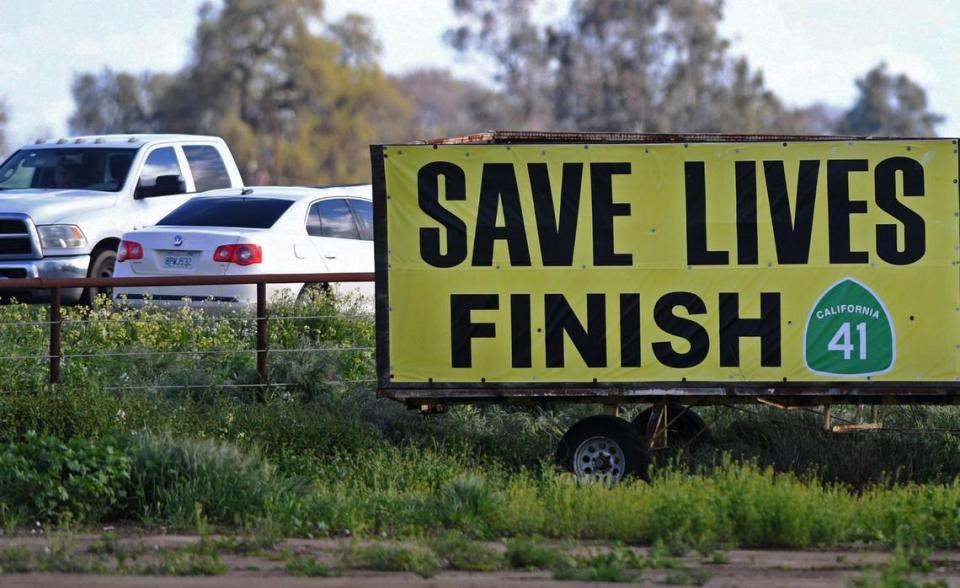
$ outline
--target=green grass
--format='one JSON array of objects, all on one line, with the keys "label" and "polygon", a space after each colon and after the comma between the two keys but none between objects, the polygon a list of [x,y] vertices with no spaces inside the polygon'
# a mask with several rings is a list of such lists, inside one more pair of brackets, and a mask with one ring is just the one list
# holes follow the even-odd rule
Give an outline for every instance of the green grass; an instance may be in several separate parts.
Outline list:
[{"label": "green grass", "polygon": [[274,466],[254,453],[244,452],[235,446],[211,441],[192,441],[172,438],[168,436],[144,433],[132,436],[127,441],[126,451],[131,458],[130,486],[121,516],[137,519],[154,519],[182,526],[199,522],[198,517],[221,523],[242,524],[251,518],[264,515],[274,494],[283,490],[283,483],[276,478]]},{"label": "green grass", "polygon": [[441,562],[435,553],[428,548],[421,546],[408,546],[384,543],[360,547],[353,547],[347,554],[346,561],[350,567],[376,570],[378,571],[413,572],[425,578],[431,577],[437,573],[441,566]]},{"label": "green grass", "polygon": [[[707,552],[715,546],[784,547],[832,546],[860,542],[953,548],[960,545],[960,484],[873,486],[859,492],[748,463],[728,463],[705,474],[691,474],[679,469],[660,469],[651,484],[632,482],[612,488],[577,484],[566,475],[547,469],[536,472],[513,472],[500,468],[465,468],[458,457],[421,449],[384,448],[353,462],[338,460],[314,464],[315,478],[279,474],[264,457],[210,441],[178,440],[163,436],[137,435],[117,443],[129,470],[116,476],[115,495],[127,497],[109,509],[91,510],[63,502],[56,518],[93,522],[124,520],[203,530],[207,525],[248,526],[268,522],[275,533],[308,536],[365,536],[414,537],[441,531],[459,531],[463,545],[474,546],[468,540],[535,535],[554,539],[615,540],[638,544],[661,543],[672,551],[695,549]],[[542,567],[534,548],[512,546],[508,557],[522,566]],[[60,482],[51,480],[45,493],[57,495],[61,488],[82,487],[91,473],[72,474]],[[466,553],[456,567],[485,566],[495,558]],[[47,512],[36,508],[23,513],[23,524]],[[446,555],[457,551],[446,546]]]},{"label": "green grass", "polygon": [[573,567],[573,559],[561,549],[546,545],[540,538],[519,538],[509,541],[507,549],[506,558],[510,567],[519,569],[538,570],[547,570],[557,568]]},{"label": "green grass", "polygon": [[497,570],[505,566],[504,556],[497,550],[485,544],[471,540],[461,533],[452,531],[434,540],[431,545],[433,550],[446,564],[450,569],[469,571],[488,572]]},{"label": "green grass", "polygon": [[[37,521],[94,523],[121,522],[206,532],[212,529],[269,530],[270,536],[426,538],[432,550],[409,553],[400,548],[366,556],[377,565],[431,570],[430,562],[462,569],[593,567],[614,578],[617,561],[577,566],[560,550],[533,539],[618,541],[663,547],[649,557],[663,564],[672,552],[716,553],[717,547],[803,547],[866,543],[954,548],[960,545],[960,437],[945,430],[960,428],[957,408],[883,408],[883,422],[903,429],[921,425],[946,431],[924,433],[877,432],[838,436],[823,432],[814,414],[758,409],[752,414],[720,407],[699,410],[713,427],[713,442],[691,451],[659,454],[652,484],[628,482],[611,489],[577,484],[551,464],[556,442],[568,426],[597,409],[586,405],[454,407],[448,414],[424,417],[374,395],[372,354],[367,350],[354,352],[276,353],[271,360],[271,377],[295,386],[275,390],[265,403],[223,385],[256,382],[252,354],[213,353],[251,349],[253,322],[239,316],[213,317],[200,311],[121,310],[107,306],[100,309],[66,308],[65,352],[76,355],[98,351],[191,350],[191,354],[168,356],[73,357],[66,361],[62,386],[45,386],[39,363],[31,369],[9,362],[0,367],[0,518],[5,530]],[[364,349],[373,345],[373,322],[342,313],[328,298],[301,305],[284,302],[272,306],[271,345],[280,348]],[[42,326],[13,324],[45,319],[43,307],[0,306],[0,344],[8,354],[46,353],[46,333]],[[478,541],[510,537],[507,555],[495,554]],[[213,561],[180,561],[171,554],[168,569],[215,566]],[[183,383],[201,386],[176,392],[164,387]],[[855,417],[854,408],[834,410],[839,417]],[[255,543],[235,546],[237,550],[260,549]],[[0,558],[3,569],[17,564]]]},{"label": "green grass", "polygon": [[696,586],[701,586],[707,583],[711,576],[707,571],[699,568],[691,568],[682,570],[669,574],[664,578],[663,583],[667,585]]},{"label": "green grass", "polygon": [[612,549],[605,552],[577,558],[574,565],[564,565],[554,568],[553,575],[554,579],[563,580],[600,582],[632,582],[639,581],[642,570],[646,567],[645,563],[631,551],[622,549]]},{"label": "green grass", "polygon": [[925,577],[933,571],[929,560],[930,552],[922,548],[906,548],[898,547],[892,556],[882,565],[873,570],[869,570],[851,579],[850,584],[851,588],[948,588],[946,580],[929,580]]},{"label": "green grass", "polygon": [[0,574],[7,574],[24,573],[32,570],[32,556],[29,550],[25,546],[16,545],[0,550]]},{"label": "green grass", "polygon": [[140,575],[181,576],[212,576],[223,575],[226,571],[226,565],[222,562],[217,554],[210,555],[198,554],[189,550],[179,549],[160,549],[156,554],[157,561],[132,569],[133,573]]},{"label": "green grass", "polygon": [[290,575],[305,577],[331,577],[340,575],[340,571],[321,562],[311,555],[305,554],[290,554],[287,559],[283,570]]}]

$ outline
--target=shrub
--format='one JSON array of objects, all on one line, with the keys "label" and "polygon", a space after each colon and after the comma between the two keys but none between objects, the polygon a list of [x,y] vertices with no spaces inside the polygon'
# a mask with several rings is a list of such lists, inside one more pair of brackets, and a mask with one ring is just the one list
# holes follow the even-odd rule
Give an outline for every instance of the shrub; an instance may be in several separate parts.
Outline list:
[{"label": "shrub", "polygon": [[94,521],[110,514],[125,500],[130,478],[131,461],[124,452],[111,442],[98,442],[76,438],[66,442],[54,438],[28,433],[21,442],[9,443],[0,450],[0,499],[18,518],[31,520],[56,521],[64,519],[76,521]]},{"label": "shrub", "polygon": [[49,436],[68,440],[74,437],[97,438],[109,437],[127,429],[126,413],[143,413],[131,407],[134,403],[103,392],[92,386],[64,388],[50,386],[45,384],[31,387],[19,387],[0,394],[0,441],[13,441],[23,439],[30,431],[41,437]]},{"label": "shrub", "polygon": [[165,435],[141,434],[131,438],[127,450],[130,456],[131,473],[130,477],[131,491],[125,503],[125,514],[137,520],[156,519],[182,525],[195,524],[198,514],[213,523],[241,524],[254,518],[264,516],[271,494],[276,491],[280,482],[275,476],[274,468],[254,453],[245,453],[235,446],[215,442],[175,439]]},{"label": "shrub", "polygon": [[433,509],[437,522],[447,528],[466,530],[474,530],[482,534],[490,521],[493,519],[498,506],[499,496],[482,476],[466,475],[457,478],[441,489],[433,501]]}]

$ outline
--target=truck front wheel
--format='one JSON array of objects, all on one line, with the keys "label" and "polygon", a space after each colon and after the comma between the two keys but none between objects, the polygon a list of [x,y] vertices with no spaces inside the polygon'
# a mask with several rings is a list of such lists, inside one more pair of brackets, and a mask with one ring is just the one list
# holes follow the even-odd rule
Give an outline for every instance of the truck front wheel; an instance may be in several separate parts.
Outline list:
[{"label": "truck front wheel", "polygon": [[596,415],[582,420],[573,425],[562,438],[557,449],[557,462],[565,469],[573,473],[579,480],[600,482],[609,485],[613,485],[628,476],[636,476],[649,482],[648,470],[650,462],[650,456],[644,439],[628,421],[609,415]]},{"label": "truck front wheel", "polygon": [[[108,278],[113,276],[117,256],[116,251],[109,249],[101,249],[94,252],[91,258],[90,267],[88,271],[88,277],[93,278]],[[81,299],[81,304],[90,305],[95,304],[98,294],[104,294],[109,297],[112,293],[112,288],[100,288],[93,287],[84,289]]]}]

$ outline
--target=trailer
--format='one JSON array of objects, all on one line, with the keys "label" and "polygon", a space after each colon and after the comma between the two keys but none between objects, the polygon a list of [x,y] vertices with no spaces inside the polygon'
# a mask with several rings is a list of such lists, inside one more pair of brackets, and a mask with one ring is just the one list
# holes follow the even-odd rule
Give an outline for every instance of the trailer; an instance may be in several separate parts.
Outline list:
[{"label": "trailer", "polygon": [[[578,422],[564,435],[557,452],[559,463],[579,476],[614,481],[628,475],[646,476],[650,446],[702,435],[706,426],[691,408],[710,404],[762,403],[783,407],[853,405],[960,403],[960,161],[956,139],[914,139],[837,136],[499,132],[371,148],[375,224],[378,393],[422,412],[444,411],[452,403],[592,402],[604,406],[604,413]],[[617,416],[622,403],[651,403],[632,423]]]}]

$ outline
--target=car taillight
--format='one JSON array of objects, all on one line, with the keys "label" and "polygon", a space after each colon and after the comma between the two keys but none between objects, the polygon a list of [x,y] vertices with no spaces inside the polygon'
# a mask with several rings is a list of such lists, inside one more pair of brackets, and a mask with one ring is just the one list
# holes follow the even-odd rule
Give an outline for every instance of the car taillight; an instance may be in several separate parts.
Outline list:
[{"label": "car taillight", "polygon": [[236,245],[221,245],[215,250],[213,258],[217,262],[234,263],[240,265],[248,265],[262,263],[262,250],[259,245],[251,244],[238,244]]},{"label": "car taillight", "polygon": [[138,260],[143,258],[143,248],[141,244],[131,241],[122,241],[118,247],[117,262],[121,262],[129,260]]}]

